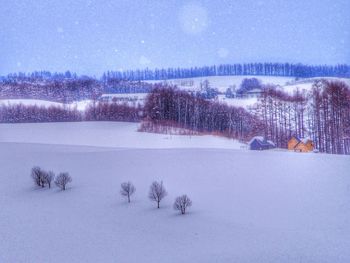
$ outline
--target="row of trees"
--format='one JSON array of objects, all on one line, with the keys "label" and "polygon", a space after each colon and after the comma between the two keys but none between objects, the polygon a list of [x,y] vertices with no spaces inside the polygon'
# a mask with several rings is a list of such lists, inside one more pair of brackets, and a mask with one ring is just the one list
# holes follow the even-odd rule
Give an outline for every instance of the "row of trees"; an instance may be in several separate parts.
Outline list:
[{"label": "row of trees", "polygon": [[345,83],[337,81],[333,82],[324,81],[315,84],[313,90],[309,95],[309,99],[311,102],[307,110],[307,129],[310,130],[311,136],[320,150],[326,152],[340,154],[346,153],[347,149],[349,149],[350,127],[350,91],[349,87],[345,85]]},{"label": "row of trees", "polygon": [[132,107],[125,104],[119,104],[115,102],[111,103],[105,102],[100,102],[96,103],[91,103],[84,111],[80,111],[75,108],[70,107],[52,106],[47,107],[43,106],[29,105],[18,104],[10,105],[0,105],[0,123],[28,123],[51,122],[61,122],[84,121],[126,121],[133,122],[140,121],[143,116],[143,111],[141,107]]},{"label": "row of trees", "polygon": [[309,65],[285,63],[247,63],[245,64],[228,64],[216,66],[209,66],[186,68],[178,68],[156,69],[152,70],[147,68],[142,70],[114,71],[116,72],[109,71],[104,74],[102,78],[108,78],[108,76],[118,79],[138,81],[141,80],[161,80],[185,78],[203,77],[210,76],[246,75],[277,76],[300,77],[319,77],[323,76],[344,77],[350,77],[350,66],[342,64],[333,66],[327,65]]},{"label": "row of trees", "polygon": [[250,138],[258,133],[262,124],[260,120],[242,108],[237,108],[211,101],[206,100],[200,97],[192,95],[187,92],[178,90],[174,88],[157,88],[150,93],[144,107],[144,112],[146,120],[156,125],[173,123],[177,126],[201,132],[220,133],[235,138],[245,140]]},{"label": "row of trees", "polygon": [[54,172],[44,170],[37,166],[32,168],[31,173],[31,177],[36,185],[43,188],[44,188],[47,184],[50,189],[52,181],[54,181],[55,185],[61,189],[66,191],[66,185],[72,181],[72,179],[68,172],[59,173],[57,176]]},{"label": "row of trees", "polygon": [[91,121],[124,121],[135,122],[140,121],[143,117],[143,108],[139,105],[136,107],[129,106],[126,104],[119,104],[115,102],[111,103],[107,102],[92,102],[86,109],[84,115],[84,120]]},{"label": "row of trees", "polygon": [[350,133],[350,89],[344,82],[336,81],[319,81],[314,84],[312,89],[307,92],[296,91],[292,96],[271,86],[266,86],[257,106],[252,112],[256,116],[263,121],[263,135],[273,141],[280,147],[285,148],[290,137],[293,135],[300,137],[309,137],[314,141],[316,148],[322,152],[341,154],[348,153]]},{"label": "row of trees", "polygon": [[89,79],[89,77],[87,76],[79,76],[75,73],[73,72],[67,71],[63,73],[59,72],[41,71],[36,71],[29,73],[21,72],[15,73],[11,73],[6,76],[0,76],[0,83],[12,83],[21,82],[28,81],[26,82],[45,81],[65,80],[78,79]]},{"label": "row of trees", "polygon": [[147,93],[151,92],[154,86],[154,84],[146,82],[138,81],[131,81],[117,78],[113,73],[109,72],[105,73],[104,73],[101,79],[102,84],[104,92],[107,93],[115,93],[119,94],[132,93]]},{"label": "row of trees", "polygon": [[[276,63],[266,62],[262,63],[225,64],[208,66],[186,68],[148,69],[144,69],[121,71],[107,71],[102,75],[101,80],[105,84],[110,80],[131,80],[135,81],[142,80],[162,80],[184,78],[202,77],[209,76],[240,75],[254,75],[277,76],[302,77],[319,77],[323,76],[346,77],[350,77],[350,66],[345,64],[331,65],[307,65],[299,63],[295,64],[291,63]],[[91,79],[91,77],[85,76],[79,76],[73,72],[67,71],[63,73],[44,71],[36,71],[31,73],[26,73],[22,72],[9,74],[6,76],[0,76],[0,83],[14,83],[24,81],[49,81],[78,80]]]},{"label": "row of trees", "polygon": [[94,79],[88,78],[82,79],[54,80],[43,81],[45,82],[37,81],[15,81],[0,83],[0,98],[9,99],[25,98],[28,99],[42,99],[66,103],[87,99],[92,99],[96,98],[102,94],[103,88],[100,82]]},{"label": "row of trees", "polygon": [[11,105],[0,105],[0,123],[28,123],[51,122],[60,122],[79,121],[83,121],[83,114],[79,111],[77,109],[73,108],[54,106],[47,107],[43,106],[30,105],[16,104]]},{"label": "row of trees", "polygon": [[[155,181],[151,184],[148,196],[150,200],[157,203],[157,208],[160,208],[160,204],[161,200],[165,198],[167,196],[167,192],[163,184],[163,182],[159,182]],[[192,202],[188,196],[187,195],[183,195],[176,198],[173,207],[176,210],[180,210],[181,214],[185,214],[188,207],[192,206]],[[131,200],[131,196],[135,193],[136,189],[136,187],[129,181],[130,182],[125,182],[121,184],[121,188],[120,192],[122,196],[127,197],[129,204]]]}]

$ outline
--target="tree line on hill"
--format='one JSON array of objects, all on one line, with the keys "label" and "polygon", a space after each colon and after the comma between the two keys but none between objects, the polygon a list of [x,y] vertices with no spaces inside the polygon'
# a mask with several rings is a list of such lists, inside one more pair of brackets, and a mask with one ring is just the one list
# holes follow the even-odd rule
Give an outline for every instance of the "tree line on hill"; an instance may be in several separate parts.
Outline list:
[{"label": "tree line on hill", "polygon": [[286,63],[247,63],[245,64],[230,64],[198,67],[184,68],[150,69],[119,71],[109,71],[104,73],[102,77],[104,79],[119,79],[135,81],[146,80],[161,80],[176,79],[215,76],[234,76],[243,75],[266,76],[279,76],[305,78],[312,77],[350,77],[350,65],[341,64],[333,66],[329,65],[310,65]]},{"label": "tree line on hill", "polygon": [[6,82],[0,83],[0,98],[7,99],[41,99],[65,103],[69,103],[74,101],[86,99],[92,99],[96,98],[102,94],[103,88],[99,81],[88,78],[83,78],[79,79],[51,80],[42,82],[38,81],[22,81]]},{"label": "tree line on hill", "polygon": [[22,72],[9,74],[6,76],[0,76],[0,83],[32,82],[41,81],[56,81],[93,79],[104,84],[110,81],[116,81],[126,80],[131,81],[154,80],[161,80],[215,76],[231,76],[244,75],[267,76],[281,76],[302,78],[317,77],[350,77],[350,65],[345,64],[331,65],[309,65],[298,63],[276,63],[267,62],[263,63],[247,63],[225,64],[208,66],[185,68],[177,68],[143,69],[120,71],[110,71],[104,72],[100,79],[83,75],[79,76],[77,73],[68,71],[61,73],[45,71],[35,71],[31,73],[26,73]]},{"label": "tree line on hill", "polygon": [[65,103],[87,99],[96,99],[104,93],[120,93],[150,93],[156,84],[147,83],[147,82],[123,80],[112,78],[99,80],[86,77],[59,78],[53,77],[54,78],[32,77],[20,74],[18,78],[12,76],[9,80],[0,82],[0,99],[38,99],[47,100]]},{"label": "tree line on hill", "polygon": [[79,111],[74,107],[52,106],[47,107],[43,106],[18,104],[8,105],[0,105],[0,123],[30,123],[53,122],[66,122],[89,121],[116,121],[139,122],[143,117],[143,113],[142,108],[129,106],[126,104],[121,104],[105,102],[99,102],[97,103],[92,103],[83,111]]}]

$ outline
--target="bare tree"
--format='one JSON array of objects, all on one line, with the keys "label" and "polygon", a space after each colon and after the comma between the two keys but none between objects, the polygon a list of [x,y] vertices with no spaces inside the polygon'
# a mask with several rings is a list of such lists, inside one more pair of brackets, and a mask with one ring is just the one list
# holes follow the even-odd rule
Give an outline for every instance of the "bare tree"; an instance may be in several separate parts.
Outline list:
[{"label": "bare tree", "polygon": [[44,171],[42,175],[44,183],[48,184],[49,188],[51,188],[52,179],[53,181],[55,176],[54,172],[50,171],[48,172]]},{"label": "bare tree", "polygon": [[133,195],[136,190],[135,186],[129,181],[130,182],[125,182],[121,184],[121,190],[120,192],[122,196],[127,196],[129,204],[130,202],[130,196]]},{"label": "bare tree", "polygon": [[40,167],[36,166],[32,168],[31,172],[31,176],[37,186],[41,186],[44,187],[42,179],[42,171]]},{"label": "bare tree", "polygon": [[187,207],[188,207],[192,206],[192,202],[187,195],[183,195],[176,198],[173,206],[175,210],[177,210],[181,211],[181,214],[185,214],[186,212]]},{"label": "bare tree", "polygon": [[70,174],[66,172],[58,174],[55,178],[55,181],[54,181],[56,185],[57,186],[63,190],[66,190],[66,186],[70,181],[71,183],[72,179],[70,175],[68,175]]},{"label": "bare tree", "polygon": [[163,184],[162,180],[160,183],[156,181],[155,181],[151,184],[149,194],[149,198],[152,202],[153,201],[157,202],[157,208],[159,208],[160,202],[167,194],[166,190],[163,185]]}]

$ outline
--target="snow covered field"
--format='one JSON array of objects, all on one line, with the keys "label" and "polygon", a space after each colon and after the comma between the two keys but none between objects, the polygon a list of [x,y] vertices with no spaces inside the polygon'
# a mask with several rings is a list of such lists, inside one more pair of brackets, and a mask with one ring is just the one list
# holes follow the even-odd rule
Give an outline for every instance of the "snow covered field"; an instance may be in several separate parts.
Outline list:
[{"label": "snow covered field", "polygon": [[16,105],[21,104],[27,106],[36,105],[40,107],[42,106],[45,107],[55,106],[56,107],[62,107],[67,106],[65,107],[75,108],[82,111],[83,110],[91,103],[91,100],[86,100],[78,101],[67,104],[56,102],[44,100],[34,99],[0,99],[0,106],[3,105]]},{"label": "snow covered field", "polygon": [[[264,76],[249,76],[244,75],[240,76],[213,76],[192,78],[178,79],[171,79],[164,82],[180,87],[178,88],[189,90],[200,90],[200,83],[208,80],[210,85],[215,88],[216,88],[221,92],[225,92],[227,88],[235,86],[237,89],[245,78],[256,78],[260,80],[264,84],[271,84],[283,86],[287,83],[292,81],[296,78],[290,77],[286,77]],[[161,83],[165,81],[147,81],[153,83]]]},{"label": "snow covered field", "polygon": [[28,143],[51,144],[69,145],[122,148],[161,148],[214,148],[237,149],[246,148],[246,145],[237,141],[221,137],[208,135],[198,136],[192,136],[172,135],[137,132],[140,123],[114,122],[74,122],[70,123],[57,123],[17,124],[0,124],[0,142],[13,142]]},{"label": "snow covered field", "polygon": [[[350,261],[350,176],[350,157],[321,154],[302,154],[279,151],[258,152],[238,149],[239,144],[230,140],[207,136],[193,137],[138,133],[136,124],[122,123],[69,123],[0,125],[0,262],[202,262],[318,262],[344,263]],[[39,189],[34,186],[29,174],[33,165],[38,165],[56,172],[69,171],[74,181],[64,193],[56,189]],[[148,187],[153,180],[162,180],[169,193],[159,209],[147,199]],[[182,216],[172,209],[173,199],[184,192],[193,200],[193,206],[187,215]],[[131,180],[138,189],[130,205],[119,195],[120,182]]]}]

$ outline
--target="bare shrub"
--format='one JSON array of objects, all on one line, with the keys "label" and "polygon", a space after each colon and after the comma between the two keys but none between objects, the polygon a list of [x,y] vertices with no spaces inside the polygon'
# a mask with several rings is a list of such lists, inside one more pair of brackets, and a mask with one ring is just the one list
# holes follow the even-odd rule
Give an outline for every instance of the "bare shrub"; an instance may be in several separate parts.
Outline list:
[{"label": "bare shrub", "polygon": [[157,208],[161,207],[160,206],[160,202],[167,194],[166,190],[163,185],[163,182],[157,182],[155,181],[151,184],[149,194],[148,196],[151,201],[153,201],[157,202]]},{"label": "bare shrub", "polygon": [[50,171],[48,172],[44,171],[42,175],[44,183],[48,184],[49,188],[51,188],[51,184],[54,179],[55,175],[54,172]]},{"label": "bare shrub", "polygon": [[126,196],[128,199],[129,204],[130,202],[130,196],[133,195],[136,190],[135,186],[129,181],[130,182],[125,182],[121,184],[121,190],[120,192],[122,196]]},{"label": "bare shrub", "polygon": [[44,186],[43,176],[43,171],[40,167],[36,166],[32,168],[31,172],[31,176],[37,186],[45,187]]},{"label": "bare shrub", "polygon": [[202,134],[198,131],[187,129],[173,121],[161,121],[156,123],[149,121],[143,121],[138,129],[139,132],[157,133],[161,134],[178,135],[200,135]]},{"label": "bare shrub", "polygon": [[68,175],[70,174],[66,172],[58,174],[55,178],[55,181],[54,181],[57,187],[61,188],[62,190],[66,190],[66,185],[72,181],[72,179],[70,175]]},{"label": "bare shrub", "polygon": [[187,195],[183,195],[176,198],[173,206],[175,210],[177,210],[181,211],[181,214],[185,214],[188,207],[192,206],[192,202]]}]

